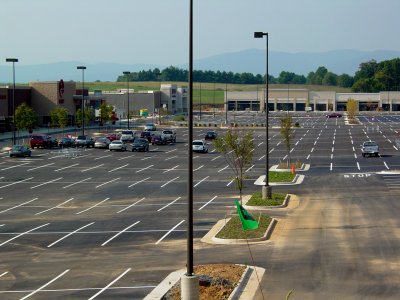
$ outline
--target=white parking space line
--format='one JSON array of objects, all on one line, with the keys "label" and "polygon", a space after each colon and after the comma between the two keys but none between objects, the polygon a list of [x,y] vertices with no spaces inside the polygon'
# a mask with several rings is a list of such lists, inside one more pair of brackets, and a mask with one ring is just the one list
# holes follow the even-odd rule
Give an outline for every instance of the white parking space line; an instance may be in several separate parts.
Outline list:
[{"label": "white parking space line", "polygon": [[198,170],[204,167],[204,165],[201,165],[201,166],[193,170],[193,172]]},{"label": "white parking space line", "polygon": [[8,275],[8,271],[5,272],[1,274],[0,273],[0,278],[6,275],[7,273]]},{"label": "white parking space line", "polygon": [[182,198],[180,197],[177,198],[171,202],[159,209],[156,211],[161,211],[169,206],[173,204],[180,199]]},{"label": "white parking space line", "polygon": [[108,172],[112,172],[123,168],[129,165],[130,164],[125,164],[125,165],[118,167],[108,171]]},{"label": "white parking space line", "polygon": [[260,142],[257,146],[257,147],[261,146],[264,142]]},{"label": "white parking space line", "polygon": [[167,182],[160,186],[162,188],[169,184],[170,183],[176,180],[177,179],[181,178],[179,176]]},{"label": "white parking space line", "polygon": [[266,155],[265,154],[259,158],[259,161],[265,158]]},{"label": "white parking space line", "polygon": [[66,270],[48,282],[39,288],[33,291],[29,294],[20,299],[21,300],[22,300],[26,299],[40,291],[64,275],[68,272],[69,272],[69,269]]},{"label": "white parking space line", "polygon": [[61,178],[58,178],[45,182],[35,186],[31,187],[31,189],[35,189],[35,188],[43,186],[54,182],[62,179],[64,177],[59,177]]},{"label": "white parking space line", "polygon": [[147,160],[153,158],[153,156],[149,156],[141,159],[142,161]]},{"label": "white parking space line", "polygon": [[151,178],[152,177],[148,177],[144,179],[143,179],[132,184],[127,187],[129,188],[138,184],[147,180]]},{"label": "white parking space line", "polygon": [[87,178],[85,179],[84,179],[80,181],[73,183],[63,187],[63,189],[67,188],[80,183],[87,181],[93,178]]},{"label": "white parking space line", "polygon": [[105,287],[103,288],[98,292],[90,298],[87,300],[91,300],[95,298],[102,293],[107,289],[113,284],[121,278],[128,272],[132,269],[130,268],[129,268],[125,271],[119,276]]},{"label": "white parking space line", "polygon": [[134,157],[136,155],[128,155],[130,156],[126,156],[118,159],[118,160],[122,160]]},{"label": "white parking space line", "polygon": [[52,243],[47,246],[47,248],[51,248],[54,245],[60,242],[66,238],[72,235],[89,226],[90,226],[96,222],[92,222],[90,223],[85,225],[71,232],[59,239]]},{"label": "white parking space line", "polygon": [[95,169],[100,167],[104,165],[105,164],[101,164],[87,169],[82,170],[81,172],[87,172],[87,171]]},{"label": "white parking space line", "polygon": [[40,166],[29,169],[26,171],[30,171],[46,167],[52,165],[56,164],[54,163],[51,163],[47,164]]},{"label": "white parking space line", "polygon": [[383,162],[386,168],[389,169],[390,169],[386,163],[387,162]]},{"label": "white parking space line", "polygon": [[75,198],[71,198],[67,200],[58,205],[48,209],[42,211],[35,214],[35,215],[39,215],[52,210],[58,208],[67,203],[73,200]]},{"label": "white parking space line", "polygon": [[138,224],[139,223],[141,222],[139,221],[138,221],[133,224],[132,224],[116,234],[102,244],[101,245],[102,247],[106,245],[111,241],[129,229],[134,226]]},{"label": "white parking space line", "polygon": [[272,148],[269,152],[269,154],[273,152],[274,150],[274,148]]},{"label": "white parking space line", "polygon": [[99,156],[101,157],[94,158],[94,160],[98,160],[112,156],[110,153],[109,155]]},{"label": "white parking space line", "polygon": [[306,158],[308,161],[310,157],[310,154],[308,154],[308,156]]},{"label": "white parking space line", "polygon": [[14,182],[0,187],[0,189],[10,186],[23,182],[33,179],[35,177],[29,177],[29,178]]},{"label": "white parking space line", "polygon": [[44,224],[29,230],[25,232],[21,233],[14,237],[8,240],[7,240],[0,244],[0,247],[18,238],[35,230],[41,228],[50,224],[51,223],[47,223],[45,224]]},{"label": "white parking space line", "polygon": [[209,204],[218,197],[216,196],[214,196],[214,197],[202,206],[197,210],[201,210]]},{"label": "white parking space line", "polygon": [[53,170],[56,172],[70,168],[71,168],[75,166],[79,165],[79,163],[77,163],[70,165],[59,169]]},{"label": "white parking space line", "polygon": [[355,152],[354,155],[355,159],[357,159],[357,156]]},{"label": "white parking space line", "polygon": [[2,171],[18,167],[29,164],[30,163],[24,163],[16,165],[1,169],[0,171]]},{"label": "white parking space line", "polygon": [[148,151],[150,152],[154,152],[158,150],[160,148],[152,148],[152,149]]},{"label": "white parking space line", "polygon": [[201,180],[194,185],[193,187],[197,187],[198,185],[210,177],[208,176],[207,176]]},{"label": "white parking space line", "polygon": [[166,173],[171,171],[177,168],[178,167],[180,166],[178,165],[177,165],[173,167],[164,171],[163,173]]},{"label": "white parking space line", "polygon": [[163,236],[154,244],[156,245],[158,244],[164,239],[174,230],[181,224],[186,220],[183,220],[176,225]]},{"label": "white parking space line", "polygon": [[80,214],[84,212],[88,211],[94,208],[108,200],[110,199],[108,198],[105,199],[94,205],[86,209],[76,213],[76,214]]},{"label": "white parking space line", "polygon": [[179,156],[171,156],[173,157],[166,158],[165,161],[171,160],[172,159],[177,157]]},{"label": "white parking space line", "polygon": [[248,172],[253,168],[254,168],[255,165],[253,165],[250,167],[246,170],[245,169],[245,173]]},{"label": "white parking space line", "polygon": [[117,212],[118,213],[120,213],[126,210],[140,202],[146,199],[145,198],[144,196],[143,198],[128,206],[124,208]]},{"label": "white parking space line", "polygon": [[177,149],[173,149],[171,150],[170,150],[164,153],[169,153],[179,150]]},{"label": "white parking space line", "polygon": [[357,163],[357,167],[359,171],[360,170],[360,166],[358,161]]},{"label": "white parking space line", "polygon": [[139,173],[148,169],[154,166],[155,165],[151,165],[149,166],[148,166],[139,170],[136,171],[136,173]]},{"label": "white parking space line", "polygon": [[332,171],[333,165],[334,164],[330,163],[330,171]]},{"label": "white parking space line", "polygon": [[217,171],[217,172],[221,172],[228,168],[230,166],[228,165],[223,168]]},{"label": "white parking space line", "polygon": [[38,199],[39,198],[35,198],[33,199],[28,201],[12,207],[1,211],[0,210],[0,214],[11,210],[22,206],[29,203],[34,201]]},{"label": "white parking space line", "polygon": [[216,157],[212,159],[210,160],[213,161],[221,157],[220,155]]},{"label": "white parking space line", "polygon": [[114,179],[109,181],[96,186],[94,187],[97,188],[98,188],[107,184],[111,183],[120,179],[121,178],[116,178]]}]

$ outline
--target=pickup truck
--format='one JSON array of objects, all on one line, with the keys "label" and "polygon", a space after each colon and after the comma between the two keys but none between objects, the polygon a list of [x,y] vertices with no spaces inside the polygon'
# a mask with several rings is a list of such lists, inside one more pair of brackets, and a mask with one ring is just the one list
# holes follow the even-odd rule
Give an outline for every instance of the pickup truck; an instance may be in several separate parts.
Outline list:
[{"label": "pickup truck", "polygon": [[379,154],[379,147],[377,143],[373,141],[367,141],[363,143],[361,147],[362,156],[365,157],[367,154],[371,156],[372,155],[378,156]]},{"label": "pickup truck", "polygon": [[171,129],[164,129],[166,130],[162,130],[161,134],[161,138],[166,142],[171,142],[175,143],[176,141],[176,132]]}]

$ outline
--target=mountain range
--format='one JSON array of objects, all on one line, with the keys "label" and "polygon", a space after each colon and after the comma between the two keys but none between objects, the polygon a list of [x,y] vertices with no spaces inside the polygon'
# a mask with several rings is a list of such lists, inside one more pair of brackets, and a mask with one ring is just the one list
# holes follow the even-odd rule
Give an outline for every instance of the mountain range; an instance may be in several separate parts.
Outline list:
[{"label": "mountain range", "polygon": [[[288,71],[307,76],[309,72],[314,71],[320,66],[324,66],[330,71],[339,75],[345,73],[353,76],[361,63],[369,61],[373,59],[377,61],[387,60],[400,57],[400,51],[383,50],[371,51],[345,50],[335,50],[324,52],[304,52],[292,53],[273,51],[268,51],[269,61],[269,74],[277,77],[281,71]],[[82,77],[81,72],[76,69],[76,66],[84,64],[87,68],[84,73],[85,77],[85,81],[116,81],[117,77],[122,74],[122,71],[129,70],[132,72],[157,68],[161,70],[169,66],[167,65],[141,64],[129,64],[107,63],[86,64],[78,61],[70,61],[45,64],[29,65],[16,65],[16,83],[26,83],[32,81],[49,81],[62,79],[66,81],[70,80],[81,81]],[[225,53],[200,59],[195,59],[193,63],[195,70],[201,70],[224,71],[238,73],[247,72],[255,74],[265,74],[266,66],[265,62],[266,54],[266,50],[256,49],[248,49],[244,51]],[[12,81],[12,70],[10,65],[0,67],[0,82],[6,83]],[[186,69],[188,64],[184,63],[175,67]]]}]

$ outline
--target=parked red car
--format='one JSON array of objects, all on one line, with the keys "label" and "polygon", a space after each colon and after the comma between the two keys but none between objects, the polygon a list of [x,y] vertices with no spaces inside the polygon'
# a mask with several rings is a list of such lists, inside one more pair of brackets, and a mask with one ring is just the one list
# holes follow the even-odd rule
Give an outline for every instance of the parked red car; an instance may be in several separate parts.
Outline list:
[{"label": "parked red car", "polygon": [[121,136],[121,134],[117,133],[113,133],[109,134],[105,137],[111,141],[118,140],[120,140]]},{"label": "parked red car", "polygon": [[36,147],[39,148],[50,148],[58,146],[58,141],[50,136],[51,135],[43,134],[32,134],[30,137],[30,142],[29,140],[30,148],[32,148],[32,149]]}]

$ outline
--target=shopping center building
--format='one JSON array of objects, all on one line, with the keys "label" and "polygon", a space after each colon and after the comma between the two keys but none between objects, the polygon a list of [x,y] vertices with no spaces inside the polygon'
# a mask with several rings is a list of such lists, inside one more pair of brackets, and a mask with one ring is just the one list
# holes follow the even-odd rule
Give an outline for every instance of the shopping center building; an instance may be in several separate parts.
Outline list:
[{"label": "shopping center building", "polygon": [[[334,91],[313,91],[306,89],[293,89],[287,88],[285,89],[269,89],[268,94],[268,107],[269,111],[306,111],[310,110],[315,111],[346,111],[346,102],[350,99],[355,100],[358,104],[358,111],[370,111],[379,109],[386,111],[400,111],[400,91],[385,91],[377,93],[338,93]],[[229,111],[265,111],[266,94],[264,90],[245,92],[225,92],[225,110],[227,107]]]}]

